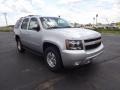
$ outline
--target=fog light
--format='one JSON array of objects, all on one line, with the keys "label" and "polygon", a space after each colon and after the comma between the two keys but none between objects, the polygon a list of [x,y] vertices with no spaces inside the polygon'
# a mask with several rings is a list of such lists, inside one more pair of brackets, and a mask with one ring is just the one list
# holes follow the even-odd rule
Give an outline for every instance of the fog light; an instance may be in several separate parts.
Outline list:
[{"label": "fog light", "polygon": [[88,60],[84,61],[84,64],[88,64],[92,61],[91,60]]},{"label": "fog light", "polygon": [[77,66],[81,63],[79,62],[75,62],[74,65]]}]

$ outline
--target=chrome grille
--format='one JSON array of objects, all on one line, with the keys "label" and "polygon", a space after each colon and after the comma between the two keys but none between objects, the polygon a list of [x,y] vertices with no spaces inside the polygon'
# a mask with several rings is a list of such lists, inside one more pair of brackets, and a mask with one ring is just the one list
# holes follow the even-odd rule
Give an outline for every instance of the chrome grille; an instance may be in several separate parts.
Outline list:
[{"label": "chrome grille", "polygon": [[100,46],[101,44],[101,37],[98,37],[96,38],[84,40],[85,50],[89,50],[94,49]]},{"label": "chrome grille", "polygon": [[99,38],[96,38],[84,40],[85,43],[98,40],[101,40],[101,37],[97,37]]}]

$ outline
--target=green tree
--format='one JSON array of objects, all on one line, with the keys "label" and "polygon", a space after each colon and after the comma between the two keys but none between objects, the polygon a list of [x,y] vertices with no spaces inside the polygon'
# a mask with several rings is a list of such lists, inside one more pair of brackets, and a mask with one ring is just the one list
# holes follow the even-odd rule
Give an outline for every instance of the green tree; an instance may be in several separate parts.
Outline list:
[{"label": "green tree", "polygon": [[120,22],[118,22],[117,25],[118,26],[120,27]]}]

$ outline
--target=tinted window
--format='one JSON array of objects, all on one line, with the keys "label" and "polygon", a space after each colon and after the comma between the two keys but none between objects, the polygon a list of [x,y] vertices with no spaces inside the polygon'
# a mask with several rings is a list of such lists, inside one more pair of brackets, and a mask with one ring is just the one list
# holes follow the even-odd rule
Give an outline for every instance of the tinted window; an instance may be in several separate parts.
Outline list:
[{"label": "tinted window", "polygon": [[29,18],[27,18],[23,20],[21,27],[21,29],[27,29],[27,25],[28,25]]},{"label": "tinted window", "polygon": [[30,30],[34,30],[35,28],[39,28],[39,23],[37,19],[38,18],[31,18],[28,29]]}]

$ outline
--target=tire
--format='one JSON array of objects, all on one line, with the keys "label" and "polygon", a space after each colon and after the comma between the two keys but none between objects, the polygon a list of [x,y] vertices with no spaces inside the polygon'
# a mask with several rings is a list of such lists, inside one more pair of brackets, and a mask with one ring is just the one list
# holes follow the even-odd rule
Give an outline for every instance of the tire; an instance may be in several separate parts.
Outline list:
[{"label": "tire", "polygon": [[17,48],[18,52],[22,53],[26,50],[23,48],[23,46],[21,42],[20,39],[18,39],[16,40],[17,44]]},{"label": "tire", "polygon": [[46,64],[49,69],[54,72],[57,72],[62,70],[63,66],[60,53],[58,49],[54,47],[49,47],[45,49],[44,57],[45,59]]}]

